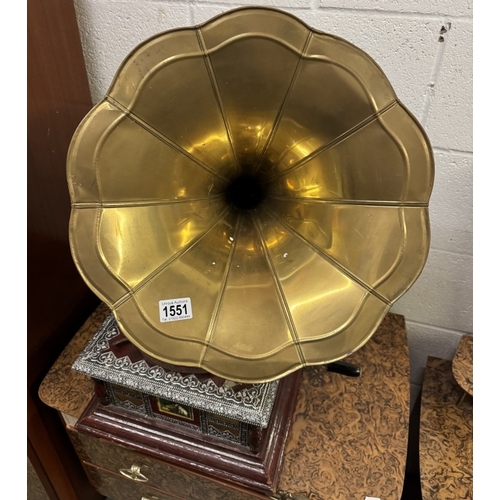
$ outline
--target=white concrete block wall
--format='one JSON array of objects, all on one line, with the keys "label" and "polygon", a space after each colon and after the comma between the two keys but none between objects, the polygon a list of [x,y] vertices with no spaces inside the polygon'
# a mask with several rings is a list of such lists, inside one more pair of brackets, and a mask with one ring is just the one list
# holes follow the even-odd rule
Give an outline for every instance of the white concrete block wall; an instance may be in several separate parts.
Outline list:
[{"label": "white concrete block wall", "polygon": [[369,53],[385,71],[401,100],[424,125],[433,146],[436,163],[435,184],[430,206],[432,239],[428,262],[420,278],[408,293],[393,307],[393,311],[405,315],[408,327],[414,394],[419,390],[427,355],[451,358],[461,335],[473,332],[472,313],[472,0],[361,0],[356,2],[344,0],[227,0],[74,0],[77,12],[92,96],[95,103],[103,97],[121,61],[134,47],[145,39],[164,30],[201,23],[222,12],[244,5],[272,6],[288,11],[315,28],[343,37]]}]

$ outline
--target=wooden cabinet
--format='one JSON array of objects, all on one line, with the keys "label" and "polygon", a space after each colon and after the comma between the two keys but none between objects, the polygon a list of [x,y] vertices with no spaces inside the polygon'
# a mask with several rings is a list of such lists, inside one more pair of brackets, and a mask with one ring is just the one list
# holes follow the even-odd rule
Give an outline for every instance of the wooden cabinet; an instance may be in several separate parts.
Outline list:
[{"label": "wooden cabinet", "polygon": [[355,379],[328,372],[324,366],[310,367],[303,370],[296,406],[291,419],[291,425],[282,459],[276,491],[266,495],[234,483],[230,478],[214,478],[208,466],[206,471],[195,470],[172,459],[163,458],[138,440],[132,442],[110,432],[98,437],[75,429],[75,423],[82,415],[93,396],[93,385],[90,379],[71,370],[71,365],[106,317],[107,311],[102,304],[77,333],[42,383],[39,396],[50,406],[58,410],[67,423],[68,434],[91,482],[100,493],[116,500],[138,499],[217,500],[253,500],[273,496],[280,499],[279,491],[289,492],[295,498],[322,500],[341,498],[346,500],[370,497],[399,500],[402,493],[406,462],[409,416],[409,361],[404,317],[390,313],[371,339],[347,360],[361,366],[361,376]]},{"label": "wooden cabinet", "polygon": [[[107,441],[80,433],[73,429],[69,429],[70,436],[92,482],[100,492],[116,500],[121,500],[122,496],[114,496],[114,491],[127,491],[131,494],[137,492],[147,497],[155,494],[159,498],[166,498],[202,500],[254,500],[263,496],[231,486],[176,466],[164,461],[157,460],[138,450],[137,446],[129,447],[124,444],[119,445],[111,441]],[[132,497],[140,500],[141,496]]]},{"label": "wooden cabinet", "polygon": [[141,483],[135,483],[107,470],[98,468],[91,465],[86,465],[85,468],[89,478],[99,491],[105,491],[108,498],[123,500],[178,500],[179,496],[173,496]]}]

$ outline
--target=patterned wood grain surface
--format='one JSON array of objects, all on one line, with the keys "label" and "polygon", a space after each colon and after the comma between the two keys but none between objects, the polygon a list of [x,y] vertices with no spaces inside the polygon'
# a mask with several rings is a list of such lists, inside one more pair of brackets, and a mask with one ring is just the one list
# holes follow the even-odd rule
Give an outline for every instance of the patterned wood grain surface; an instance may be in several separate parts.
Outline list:
[{"label": "patterned wood grain surface", "polygon": [[403,316],[389,314],[369,342],[346,360],[361,365],[362,373],[358,379],[327,372],[323,367],[306,368],[293,420],[291,435],[287,444],[279,489],[313,500],[348,499],[362,500],[366,497],[399,500],[402,493],[406,461],[409,415],[409,363],[406,333]]},{"label": "patterned wood grain surface", "polygon": [[84,468],[90,480],[97,490],[109,500],[179,500],[179,497],[172,496],[162,491],[149,487],[142,483],[134,482],[118,475],[88,464],[84,464]]},{"label": "patterned wood grain surface", "polygon": [[472,396],[473,394],[473,339],[472,335],[464,335],[461,339],[457,348],[456,353],[452,361],[452,371],[455,379],[462,389]]},{"label": "patterned wood grain surface", "polygon": [[50,370],[40,385],[38,393],[41,400],[50,407],[77,419],[81,416],[93,396],[93,382],[90,377],[72,371],[71,366],[106,318],[110,313],[109,309],[102,303],[79,330]]},{"label": "patterned wood grain surface", "polygon": [[[77,452],[87,468],[89,463],[105,465],[105,467],[93,467],[92,482],[100,492],[117,500],[120,500],[126,496],[113,496],[113,491],[122,489],[124,495],[128,491],[137,492],[138,482],[120,475],[119,469],[128,469],[134,464],[139,465],[142,473],[148,478],[147,484],[143,482],[139,484],[154,488],[165,494],[179,499],[200,500],[256,500],[266,498],[261,495],[229,486],[192,472],[188,472],[178,467],[139,454],[135,451],[85,435],[74,430],[70,430],[69,434]],[[143,490],[142,495],[146,496]]]},{"label": "patterned wood grain surface", "polygon": [[429,357],[425,372],[422,393],[420,424],[420,462],[422,493],[424,500],[456,500],[472,499],[472,451],[473,411],[472,397],[468,397],[459,404],[457,404],[463,392],[452,375],[452,361]]}]

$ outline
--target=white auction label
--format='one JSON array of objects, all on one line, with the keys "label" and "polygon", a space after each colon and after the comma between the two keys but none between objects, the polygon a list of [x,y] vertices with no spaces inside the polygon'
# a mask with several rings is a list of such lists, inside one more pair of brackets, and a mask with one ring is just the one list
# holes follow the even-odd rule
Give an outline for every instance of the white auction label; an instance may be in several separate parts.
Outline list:
[{"label": "white auction label", "polygon": [[159,308],[160,320],[162,323],[165,322],[177,321],[191,319],[193,316],[192,310],[191,299],[189,298],[178,298],[176,299],[163,300],[159,301]]}]

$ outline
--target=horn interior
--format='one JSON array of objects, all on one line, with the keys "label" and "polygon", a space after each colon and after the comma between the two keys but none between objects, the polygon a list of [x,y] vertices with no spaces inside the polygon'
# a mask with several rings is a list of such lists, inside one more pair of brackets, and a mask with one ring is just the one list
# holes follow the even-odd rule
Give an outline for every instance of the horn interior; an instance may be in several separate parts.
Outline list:
[{"label": "horn interior", "polygon": [[368,340],[394,302],[415,282],[425,263],[430,242],[428,208],[434,173],[431,147],[421,126],[399,100],[379,66],[363,51],[340,38],[313,30],[292,15],[269,8],[244,8],[224,14],[200,26],[161,33],[138,46],[121,65],[106,97],[86,116],[75,133],[68,156],[68,181],[72,204],[70,239],[74,261],[89,286],[112,310],[123,333],[146,354],[166,363],[200,368],[234,381],[261,382],[277,379],[304,366],[331,362],[349,355]]}]

